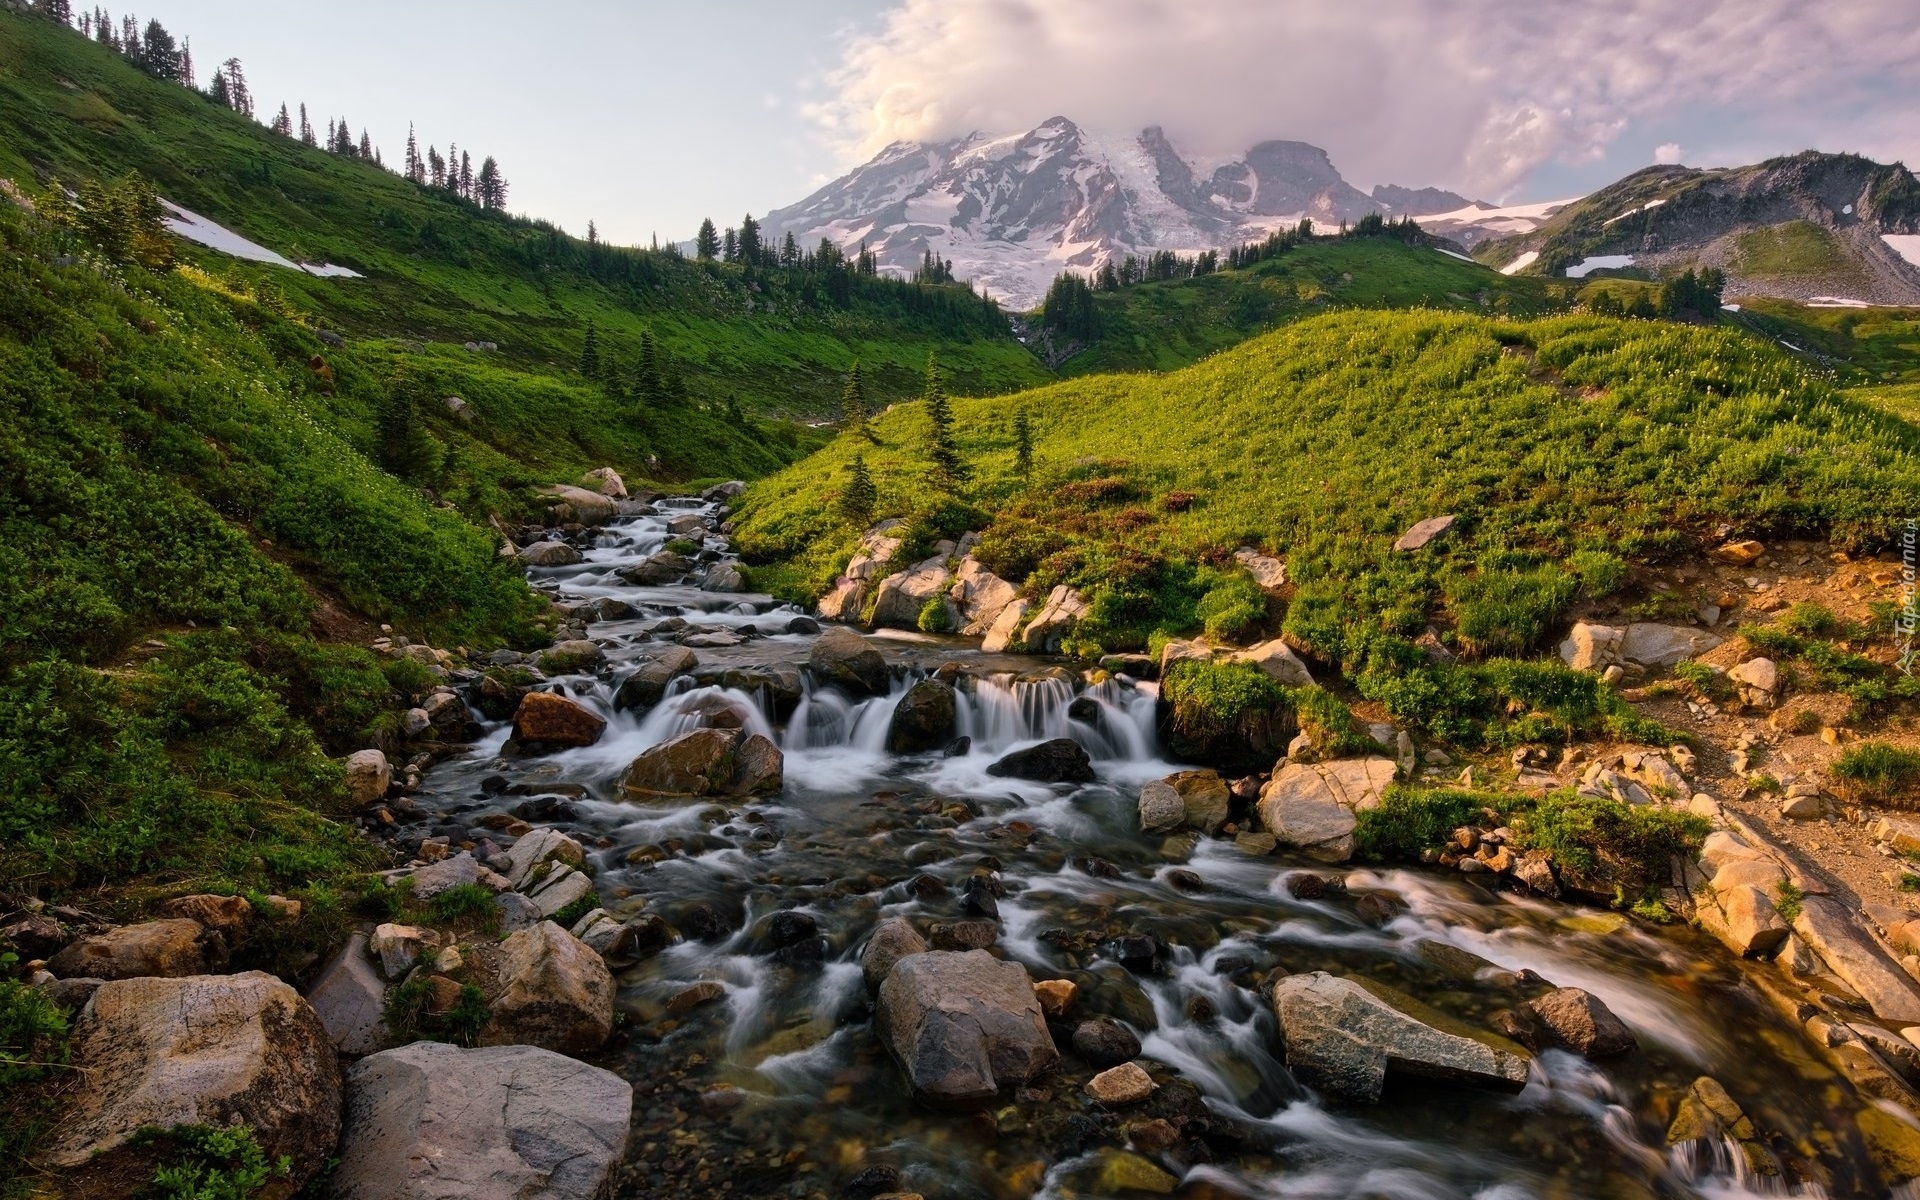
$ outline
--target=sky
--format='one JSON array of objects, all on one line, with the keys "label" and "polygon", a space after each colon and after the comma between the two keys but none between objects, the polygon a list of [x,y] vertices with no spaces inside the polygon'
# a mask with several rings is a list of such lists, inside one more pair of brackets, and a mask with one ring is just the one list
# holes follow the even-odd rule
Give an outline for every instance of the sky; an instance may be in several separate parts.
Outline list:
[{"label": "sky", "polygon": [[1270,137],[1324,146],[1351,183],[1446,187],[1475,198],[1516,203],[1582,194],[1654,161],[1722,167],[1811,147],[1920,164],[1920,26],[1910,0],[1376,0],[1363,4],[1289,0],[737,0],[526,3],[340,0],[152,0],[139,12],[190,38],[201,77],[229,55],[241,58],[264,120],[284,101],[370,131],[389,162],[398,161],[410,121],[426,143],[498,156],[512,185],[509,206],[582,234],[591,219],[612,242],[687,239],[704,215],[724,224],[794,202],[894,140],[1029,128],[1056,114],[1103,131],[1157,125],[1196,163],[1235,155]]}]

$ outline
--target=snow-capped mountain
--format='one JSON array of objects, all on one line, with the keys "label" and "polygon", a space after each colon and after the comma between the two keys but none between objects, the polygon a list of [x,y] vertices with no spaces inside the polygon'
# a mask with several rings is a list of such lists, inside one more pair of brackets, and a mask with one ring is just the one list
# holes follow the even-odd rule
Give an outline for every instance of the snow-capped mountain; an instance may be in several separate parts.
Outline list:
[{"label": "snow-capped mountain", "polygon": [[1157,126],[1132,134],[1098,133],[1057,116],[1022,134],[974,134],[944,142],[895,142],[862,166],[796,204],[767,214],[762,229],[776,238],[790,231],[805,246],[827,237],[850,252],[863,242],[886,270],[906,274],[919,267],[927,250],[952,261],[955,273],[1017,310],[1035,306],[1061,270],[1093,271],[1109,260],[1166,249],[1184,253],[1233,246],[1310,217],[1317,225],[1334,226],[1375,211],[1391,216],[1448,213],[1443,235],[1473,242],[1481,212],[1504,212],[1434,188],[1376,187],[1371,196],[1346,183],[1324,150],[1299,141],[1267,141],[1228,161],[1197,163],[1183,156]]}]

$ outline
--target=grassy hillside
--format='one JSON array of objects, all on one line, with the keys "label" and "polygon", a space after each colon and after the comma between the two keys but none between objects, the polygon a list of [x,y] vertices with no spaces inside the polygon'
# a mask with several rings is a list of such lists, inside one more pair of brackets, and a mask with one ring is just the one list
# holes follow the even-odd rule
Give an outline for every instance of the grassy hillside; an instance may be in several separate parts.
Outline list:
[{"label": "grassy hillside", "polygon": [[1422,308],[1524,316],[1564,309],[1571,304],[1572,288],[1537,278],[1508,278],[1483,266],[1387,237],[1349,238],[1315,238],[1252,266],[1189,279],[1139,284],[1095,295],[1099,334],[1058,366],[1062,375],[1078,376],[1124,370],[1173,370],[1289,322],[1343,308]]},{"label": "grassy hillside", "polygon": [[[696,406],[736,397],[751,410],[793,416],[832,414],[846,366],[859,357],[876,400],[911,392],[928,350],[938,350],[958,391],[982,394],[1035,385],[1049,376],[1011,337],[997,314],[962,287],[920,288],[856,279],[842,297],[796,272],[688,262],[666,253],[626,252],[568,237],[544,223],[493,214],[360,161],[305,148],[188,90],[153,79],[107,49],[36,17],[0,13],[0,173],[31,189],[56,176],[68,182],[138,170],[165,196],[291,258],[347,264],[368,276],[360,280],[323,279],[194,250],[191,259],[248,289],[266,288],[356,340],[450,343],[493,341],[509,373],[567,376],[578,361],[588,321],[594,322],[603,346],[623,368],[635,360],[642,330],[650,331]],[[620,465],[636,472],[669,437],[657,434]],[[725,474],[729,468],[697,464],[693,474]]]},{"label": "grassy hillside", "polygon": [[[845,434],[817,455],[753,487],[740,516],[740,542],[763,563],[759,577],[804,595],[826,586],[858,533],[834,511],[853,454],[863,454],[879,487],[878,515],[907,515],[916,545],[990,521],[982,558],[1036,596],[1065,581],[1094,600],[1078,649],[1085,654],[1141,648],[1163,633],[1283,629],[1296,644],[1387,691],[1426,657],[1410,641],[1431,627],[1470,659],[1536,651],[1575,596],[1616,587],[1631,559],[1660,560],[1705,544],[1723,523],[1744,534],[1821,533],[1845,544],[1883,544],[1920,506],[1920,430],[1835,390],[1788,357],[1734,330],[1580,316],[1511,321],[1432,312],[1350,312],[1305,320],[1170,376],[1092,376],[1006,399],[959,402],[957,437],[976,478],[958,497],[938,494],[926,483],[921,405],[903,407],[877,421],[872,443]],[[1230,552],[1244,544],[1284,556],[1297,591],[1283,612],[1246,611]],[[1460,524],[1436,552],[1394,554],[1392,540],[1419,518],[1456,513]],[[1021,408],[1031,414],[1037,467],[1030,481],[1013,478],[1013,424]]]}]

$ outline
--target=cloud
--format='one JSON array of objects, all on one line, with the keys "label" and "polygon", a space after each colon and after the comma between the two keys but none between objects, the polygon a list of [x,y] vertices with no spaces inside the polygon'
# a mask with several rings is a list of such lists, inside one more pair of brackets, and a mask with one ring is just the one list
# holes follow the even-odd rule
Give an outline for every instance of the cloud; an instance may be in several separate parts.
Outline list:
[{"label": "cloud", "polygon": [[829,81],[835,96],[810,110],[846,152],[867,155],[891,141],[1025,128],[1059,113],[1092,127],[1131,130],[1157,123],[1192,157],[1231,156],[1268,137],[1296,138],[1324,146],[1355,182],[1439,183],[1497,197],[1546,162],[1595,162],[1633,124],[1718,105],[1828,112],[1839,138],[1866,112],[1911,111],[1920,100],[1920,27],[1907,0],[1622,0],[1605,6],[1561,0],[1392,0],[1380,5],[1288,0],[899,0],[872,34],[855,40]]},{"label": "cloud", "polygon": [[1659,145],[1654,152],[1654,161],[1659,164],[1677,164],[1682,162],[1683,156],[1683,149],[1679,143],[1673,142],[1669,142]]}]

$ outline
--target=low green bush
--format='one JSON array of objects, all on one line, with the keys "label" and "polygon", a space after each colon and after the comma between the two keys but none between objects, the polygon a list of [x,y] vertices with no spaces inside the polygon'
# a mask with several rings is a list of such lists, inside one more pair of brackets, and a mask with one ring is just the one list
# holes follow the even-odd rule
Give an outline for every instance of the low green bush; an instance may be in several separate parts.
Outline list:
[{"label": "low green bush", "polygon": [[435,1040],[468,1047],[475,1045],[480,1032],[492,1015],[482,988],[471,982],[461,982],[457,1001],[445,1014],[430,1013],[431,987],[428,977],[421,973],[389,990],[383,1004],[383,1019],[388,1031],[397,1042],[404,1043],[419,1040]]},{"label": "low green bush", "polygon": [[1177,734],[1196,742],[1210,742],[1231,737],[1246,714],[1267,712],[1292,706],[1288,690],[1253,664],[1214,660],[1185,660],[1174,664],[1162,682],[1162,694],[1170,707],[1172,728]]},{"label": "low green bush", "polygon": [[1224,642],[1241,642],[1249,639],[1265,622],[1267,615],[1266,595],[1248,572],[1236,571],[1225,575],[1202,595],[1194,609],[1194,615],[1200,620],[1207,637]]},{"label": "low green bush", "polygon": [[1363,861],[1376,862],[1417,859],[1422,851],[1443,845],[1460,826],[1483,824],[1485,810],[1497,811],[1511,796],[1450,789],[1430,789],[1395,783],[1387,789],[1378,807],[1356,812],[1355,855]]},{"label": "low green bush", "polygon": [[1831,776],[1841,784],[1839,789],[1846,799],[1885,805],[1913,801],[1920,790],[1920,750],[1898,747],[1883,742],[1867,741],[1848,747],[1831,767]]},{"label": "low green bush", "polygon": [[933,596],[923,605],[916,619],[916,627],[923,632],[935,634],[947,634],[955,631],[945,596]]},{"label": "low green bush", "polygon": [[236,1124],[231,1126],[179,1125],[166,1130],[149,1126],[135,1132],[132,1144],[151,1148],[161,1159],[146,1193],[159,1200],[253,1200],[267,1193],[270,1184],[287,1179],[292,1163],[288,1156],[269,1160],[250,1127]]},{"label": "low green bush", "polygon": [[1581,586],[1590,598],[1600,599],[1612,594],[1624,583],[1629,573],[1629,566],[1623,559],[1609,552],[1596,550],[1581,550],[1569,556],[1566,564],[1579,578]]},{"label": "low green bush", "polygon": [[470,924],[486,932],[498,930],[502,910],[494,903],[494,894],[481,884],[459,884],[438,893],[425,902],[425,907],[435,925],[453,925]]},{"label": "low green bush", "polygon": [[1524,570],[1482,570],[1455,578],[1448,583],[1446,599],[1461,646],[1476,657],[1525,654],[1539,643],[1558,614],[1573,598],[1581,582],[1553,565]]}]

